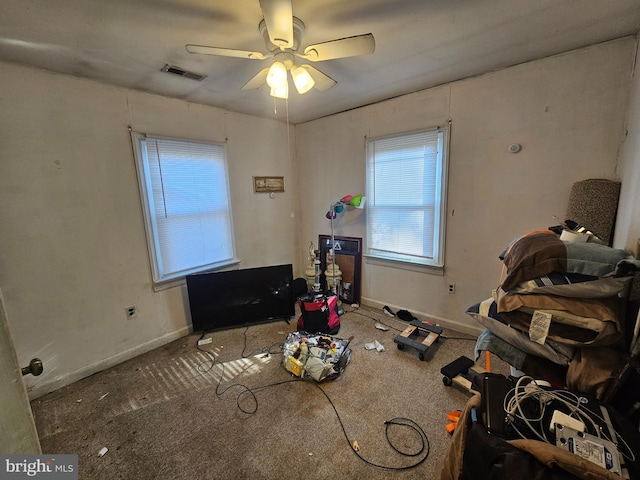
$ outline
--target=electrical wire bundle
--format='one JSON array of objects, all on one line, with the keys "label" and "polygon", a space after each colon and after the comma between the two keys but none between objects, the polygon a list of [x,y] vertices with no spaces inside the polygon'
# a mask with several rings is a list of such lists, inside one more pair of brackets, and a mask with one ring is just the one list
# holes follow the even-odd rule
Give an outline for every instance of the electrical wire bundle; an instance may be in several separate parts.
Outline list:
[{"label": "electrical wire bundle", "polygon": [[[387,471],[403,471],[417,467],[427,460],[430,452],[430,444],[426,433],[418,423],[411,419],[403,417],[397,417],[384,421],[386,440],[390,447],[402,457],[411,458],[414,462],[401,466],[394,466],[375,463],[365,458],[357,441],[351,441],[341,417],[333,401],[319,383],[307,381],[299,377],[256,387],[249,387],[240,383],[235,383],[222,387],[222,382],[225,375],[225,364],[217,359],[214,353],[201,347],[198,340],[195,347],[200,351],[208,355],[210,359],[199,364],[197,368],[201,374],[214,374],[219,371],[215,392],[216,396],[221,397],[232,388],[240,388],[241,390],[236,399],[237,408],[245,414],[252,415],[258,411],[258,400],[255,392],[265,389],[293,383],[300,385],[313,385],[322,393],[331,406],[340,425],[344,437],[352,452],[363,462],[371,467]],[[270,350],[275,344],[258,350],[258,354],[266,356],[276,353]],[[244,332],[244,347],[242,353],[242,358],[246,358],[257,353],[245,354],[247,328]],[[292,347],[285,342],[279,345],[282,353],[289,351]],[[393,439],[399,435],[404,438],[403,448],[397,445],[398,440]],[[342,350],[346,349],[351,339],[343,341]],[[203,339],[207,332],[203,332],[199,340]],[[412,445],[407,446],[407,436],[411,439],[408,443]],[[243,404],[248,402],[248,406]]]},{"label": "electrical wire bundle", "polygon": [[[551,425],[554,412],[559,411],[583,424],[588,433],[614,443],[622,454],[631,461],[635,461],[635,456],[625,441],[615,430],[609,421],[591,409],[587,408],[588,400],[585,396],[564,390],[555,390],[543,388],[531,376],[522,376],[517,381],[514,388],[505,395],[503,407],[506,414],[506,430],[508,438],[534,439],[556,445],[555,433]],[[609,426],[606,430],[601,425]],[[603,414],[608,416],[605,409]]]}]

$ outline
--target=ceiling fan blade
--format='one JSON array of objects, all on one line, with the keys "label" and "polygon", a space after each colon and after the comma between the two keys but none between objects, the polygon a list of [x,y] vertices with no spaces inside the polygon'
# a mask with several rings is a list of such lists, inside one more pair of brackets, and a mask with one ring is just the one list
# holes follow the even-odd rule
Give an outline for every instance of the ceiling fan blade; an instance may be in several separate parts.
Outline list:
[{"label": "ceiling fan blade", "polygon": [[269,67],[262,70],[246,83],[242,88],[244,90],[256,89],[266,84],[266,78],[268,73]]},{"label": "ceiling fan blade", "polygon": [[238,58],[242,58],[262,60],[272,56],[263,54],[260,52],[239,50],[226,48],[206,46],[199,45],[187,44],[185,47],[189,53],[231,57]]},{"label": "ceiling fan blade", "polygon": [[337,82],[330,77],[310,65],[305,64],[300,66],[306,69],[314,81],[315,83],[315,88],[321,91],[325,91],[334,86]]},{"label": "ceiling fan blade", "polygon": [[293,16],[291,0],[260,0],[260,4],[270,41],[275,45],[282,48],[293,48]]},{"label": "ceiling fan blade", "polygon": [[370,54],[375,51],[375,40],[372,34],[368,34],[360,35],[326,42],[309,46],[305,48],[304,53],[302,57],[314,62]]}]

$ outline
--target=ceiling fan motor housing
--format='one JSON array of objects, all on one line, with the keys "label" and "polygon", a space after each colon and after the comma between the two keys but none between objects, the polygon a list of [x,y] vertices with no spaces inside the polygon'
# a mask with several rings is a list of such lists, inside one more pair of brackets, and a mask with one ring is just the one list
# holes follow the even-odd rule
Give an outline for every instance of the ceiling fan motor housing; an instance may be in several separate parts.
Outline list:
[{"label": "ceiling fan motor housing", "polygon": [[284,52],[279,52],[274,55],[274,62],[280,62],[284,65],[287,70],[290,70],[293,66],[295,62],[295,58],[293,54],[287,51],[282,51]]},{"label": "ceiling fan motor housing", "polygon": [[305,25],[300,19],[292,15],[292,0],[258,0],[264,17],[258,24],[258,28],[268,52],[242,50],[233,48],[190,44],[186,44],[186,50],[191,53],[256,60],[273,59],[272,66],[263,69],[251,78],[241,89],[246,90],[257,89],[266,82],[271,88],[272,97],[276,89],[282,91],[280,98],[287,98],[285,89],[288,84],[286,72],[290,72],[298,93],[303,94],[313,87],[323,92],[334,86],[336,81],[318,69],[306,63],[301,65],[296,64],[296,57],[309,62],[318,62],[373,53],[375,49],[375,41],[371,33],[352,36],[323,42],[307,46],[304,51],[300,51]]},{"label": "ceiling fan motor housing", "polygon": [[[297,51],[300,46],[301,39],[303,32],[304,34],[305,27],[304,23],[298,18],[294,16],[293,19],[293,46],[289,49],[285,49],[285,51]],[[262,36],[266,46],[269,52],[274,52],[281,49],[280,47],[271,42],[267,28],[265,20],[264,19],[259,22],[259,30]]]}]

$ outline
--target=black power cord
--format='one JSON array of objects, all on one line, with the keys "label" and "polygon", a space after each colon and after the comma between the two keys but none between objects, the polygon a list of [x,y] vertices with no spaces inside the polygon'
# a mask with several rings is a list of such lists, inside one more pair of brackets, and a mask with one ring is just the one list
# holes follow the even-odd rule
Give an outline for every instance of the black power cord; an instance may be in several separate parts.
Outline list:
[{"label": "black power cord", "polygon": [[[405,329],[400,329],[391,325],[388,324],[373,316],[369,315],[366,314],[359,310],[355,308],[354,308],[350,310],[345,309],[345,313],[352,313],[357,314],[375,321],[377,323],[379,323],[391,329],[395,330],[399,332],[401,332]],[[403,323],[400,319],[396,321]]]},{"label": "black power cord", "polygon": [[[210,351],[201,347],[199,343],[208,332],[204,332],[196,344],[196,348],[209,356],[211,360],[203,361],[196,367],[203,375],[210,372],[218,362],[221,366],[221,371],[215,390],[216,396],[220,397],[233,388],[238,387],[242,389],[236,398],[237,409],[246,414],[251,415],[257,413],[259,402],[254,392],[264,389],[292,383],[299,383],[312,384],[323,394],[331,406],[341,427],[344,437],[350,448],[359,459],[371,467],[387,471],[401,471],[415,468],[421,464],[429,457],[430,447],[427,435],[421,427],[413,420],[402,417],[396,417],[384,422],[386,439],[391,448],[399,454],[406,457],[421,457],[417,461],[405,466],[396,467],[378,464],[364,458],[360,452],[357,443],[351,441],[338,411],[333,401],[321,386],[317,383],[296,378],[252,388],[240,383],[232,384],[221,390],[220,389],[224,374],[225,364],[217,360],[215,355]],[[395,427],[407,428],[417,434],[420,440],[419,445],[414,452],[403,451],[395,446],[389,435],[390,429]],[[243,407],[242,401],[248,394],[252,400],[254,405],[251,409]],[[273,344],[258,351],[267,355],[274,353],[270,351],[272,346],[282,344]],[[244,356],[244,352],[246,348],[246,329],[244,335],[245,344],[243,350],[243,359],[250,355]]]},{"label": "black power cord", "polygon": [[[224,378],[225,370],[225,364],[217,360],[216,356],[210,351],[201,347],[199,343],[204,337],[207,332],[205,331],[196,343],[196,348],[210,357],[210,360],[201,362],[197,367],[198,371],[204,374],[211,372],[217,363],[221,365],[221,372],[217,382],[215,392],[216,396],[221,397],[228,391],[233,388],[241,388],[242,390],[236,398],[237,408],[244,413],[250,415],[255,414],[258,409],[258,401],[254,391],[266,387],[251,388],[241,383],[234,383],[221,390],[221,385]],[[242,399],[246,398],[247,395],[253,400],[253,408],[245,408],[241,403]],[[270,347],[266,347],[258,351],[267,355],[271,354]],[[288,380],[280,382],[267,386],[273,386],[291,382],[296,380]],[[244,351],[246,348],[246,329],[244,332],[245,345],[243,349],[243,354],[242,358],[246,358],[251,355],[244,356]]]},{"label": "black power cord", "polygon": [[[349,310],[345,310],[345,313],[352,313],[360,315],[375,321],[389,328],[397,331],[401,332],[405,329],[400,329],[388,324],[373,316],[363,313],[354,307],[353,309]],[[477,340],[476,338],[456,337],[447,336],[441,333],[440,338],[446,340],[450,340],[471,341],[475,343]],[[397,321],[406,325],[410,325],[408,323],[398,319]]]},{"label": "black power cord", "polygon": [[[421,427],[414,421],[410,419],[401,417],[396,417],[384,422],[385,426],[385,436],[387,441],[394,451],[403,456],[413,457],[422,456],[419,460],[409,465],[398,467],[394,467],[375,463],[364,458],[355,443],[350,440],[343,422],[335,405],[331,399],[325,391],[319,384],[313,383],[314,386],[321,391],[333,409],[341,427],[344,436],[354,454],[362,461],[369,466],[386,471],[401,471],[411,469],[416,467],[423,463],[428,457],[430,451],[430,447],[427,435]],[[413,453],[403,451],[395,446],[389,435],[389,429],[396,426],[408,428],[418,434],[420,441],[420,447]]]},{"label": "black power cord", "polygon": [[[250,327],[245,327],[243,334],[244,340],[244,344],[243,349],[241,355],[242,358],[246,358],[262,353],[266,356],[274,354],[282,354],[282,342],[277,342],[269,346],[263,348],[259,350],[246,354],[245,351],[247,347],[247,332]],[[271,348],[276,345],[281,349],[276,352],[271,352]]]}]

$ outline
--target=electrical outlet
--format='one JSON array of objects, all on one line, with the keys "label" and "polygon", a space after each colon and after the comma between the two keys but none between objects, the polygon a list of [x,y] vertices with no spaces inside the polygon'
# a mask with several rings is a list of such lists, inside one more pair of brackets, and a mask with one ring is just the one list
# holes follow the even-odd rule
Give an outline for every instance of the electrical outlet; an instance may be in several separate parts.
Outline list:
[{"label": "electrical outlet", "polygon": [[131,319],[137,317],[137,307],[134,305],[129,306],[125,307],[125,311],[127,319]]},{"label": "electrical outlet", "polygon": [[451,294],[455,294],[455,287],[456,287],[455,283],[452,283],[448,284],[448,293]]}]

